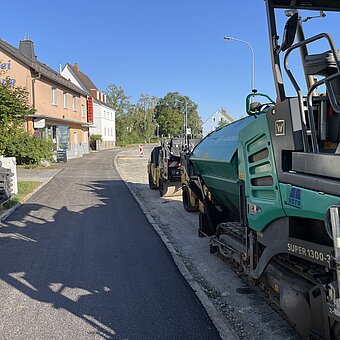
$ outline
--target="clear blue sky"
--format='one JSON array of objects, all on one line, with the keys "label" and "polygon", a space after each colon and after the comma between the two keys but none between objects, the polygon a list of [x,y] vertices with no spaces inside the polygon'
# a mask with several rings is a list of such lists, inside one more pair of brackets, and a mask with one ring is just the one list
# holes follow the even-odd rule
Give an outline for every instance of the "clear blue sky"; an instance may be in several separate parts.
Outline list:
[{"label": "clear blue sky", "polygon": [[[174,0],[170,1],[154,0],[122,0],[82,1],[78,0],[51,2],[33,0],[29,2],[20,0],[2,5],[1,38],[17,47],[20,39],[27,35],[34,41],[37,58],[56,70],[66,63],[78,63],[81,70],[89,76],[100,90],[105,90],[109,83],[115,83],[123,87],[134,103],[142,92],[161,97],[168,92],[177,91],[190,97],[199,107],[199,112],[203,121],[218,109],[224,107],[230,115],[236,118],[244,114],[244,103],[251,86],[251,55],[248,47],[240,43],[222,40],[224,36],[231,36],[246,40],[255,48],[255,80],[257,89],[275,97],[270,61],[265,4],[263,0],[232,1],[228,0],[201,1],[193,0]],[[338,27],[337,21],[331,13],[326,19],[334,27]],[[316,24],[320,28],[321,19],[315,19],[310,25]],[[278,33],[282,34],[283,23]]]}]

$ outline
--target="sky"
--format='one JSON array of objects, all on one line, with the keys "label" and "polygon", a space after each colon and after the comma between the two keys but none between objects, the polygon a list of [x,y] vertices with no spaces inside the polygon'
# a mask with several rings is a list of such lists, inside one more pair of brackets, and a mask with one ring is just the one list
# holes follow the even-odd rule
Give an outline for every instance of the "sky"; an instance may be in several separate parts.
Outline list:
[{"label": "sky", "polygon": [[[255,87],[275,99],[275,92],[270,57],[265,4],[263,0],[248,0],[242,1],[220,0],[205,1],[199,0],[104,0],[98,1],[60,0],[56,2],[32,0],[28,1],[13,1],[2,6],[2,13],[0,37],[17,48],[20,40],[27,36],[34,42],[35,50],[38,60],[58,71],[60,65],[78,63],[81,71],[88,75],[100,91],[104,91],[111,82],[122,87],[135,103],[141,93],[162,97],[169,92],[177,92],[188,97],[198,104],[199,113],[203,121],[220,108],[225,108],[228,114],[235,119],[245,115],[245,98],[251,89],[251,51],[246,45],[235,41],[224,41],[223,36],[229,36],[244,40],[252,45],[255,55]],[[307,22],[316,27],[315,33],[322,32],[325,21],[331,28],[336,28],[333,33],[336,41],[340,41],[340,33],[335,15],[331,13],[324,19],[315,19]],[[282,35],[285,19],[281,18],[278,23],[278,33]]]}]

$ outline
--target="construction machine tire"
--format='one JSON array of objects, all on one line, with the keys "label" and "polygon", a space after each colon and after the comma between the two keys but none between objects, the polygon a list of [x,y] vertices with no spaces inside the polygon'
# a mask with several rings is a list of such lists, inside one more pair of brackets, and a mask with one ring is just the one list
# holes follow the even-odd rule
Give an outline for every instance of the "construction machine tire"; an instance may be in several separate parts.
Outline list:
[{"label": "construction machine tire", "polygon": [[193,205],[191,202],[191,199],[190,192],[187,186],[183,186],[182,189],[182,200],[184,208],[187,212],[194,212],[198,210],[198,204]]},{"label": "construction machine tire", "polygon": [[163,197],[168,197],[178,195],[179,190],[180,186],[178,184],[166,182],[161,179],[159,181],[159,188],[160,196]]},{"label": "construction machine tire", "polygon": [[150,173],[148,173],[148,180],[150,189],[154,190],[157,189],[157,185],[154,184],[152,174]]}]

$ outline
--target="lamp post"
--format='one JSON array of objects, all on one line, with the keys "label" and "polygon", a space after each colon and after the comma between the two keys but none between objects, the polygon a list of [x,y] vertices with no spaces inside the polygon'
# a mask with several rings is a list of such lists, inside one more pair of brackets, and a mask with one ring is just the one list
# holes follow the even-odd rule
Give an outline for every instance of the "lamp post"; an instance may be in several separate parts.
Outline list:
[{"label": "lamp post", "polygon": [[240,42],[247,45],[250,48],[252,56],[252,68],[251,85],[251,93],[255,94],[257,91],[255,88],[255,60],[253,47],[246,41],[239,39],[231,37],[224,37],[224,40],[235,41]]},{"label": "lamp post", "polygon": [[185,140],[184,138],[185,144],[186,147],[188,143],[187,142],[187,128],[188,124],[187,115],[187,102],[186,98],[184,98],[185,104],[185,108],[184,123],[184,134]]}]

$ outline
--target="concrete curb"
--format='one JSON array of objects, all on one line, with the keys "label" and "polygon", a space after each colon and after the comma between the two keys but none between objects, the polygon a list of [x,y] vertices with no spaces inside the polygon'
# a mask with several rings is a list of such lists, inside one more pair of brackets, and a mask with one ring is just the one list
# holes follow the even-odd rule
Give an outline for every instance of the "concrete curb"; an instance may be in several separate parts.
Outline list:
[{"label": "concrete curb", "polygon": [[232,339],[239,339],[233,331],[229,329],[225,322],[209,298],[202,289],[195,279],[191,274],[186,266],[180,257],[178,253],[170,241],[164,233],[151,215],[150,215],[142,201],[141,201],[132,187],[129,182],[126,181],[124,177],[119,170],[118,163],[117,165],[116,159],[120,153],[121,153],[125,150],[121,150],[114,158],[114,165],[117,171],[134,198],[137,202],[150,223],[154,229],[159,235],[161,239],[169,251],[172,257],[180,272],[185,279],[194,291],[196,295],[204,307],[207,313],[218,331],[220,335],[223,340]]},{"label": "concrete curb", "polygon": [[59,173],[64,169],[62,168],[61,168],[46,181],[41,183],[40,185],[29,194],[25,197],[21,203],[18,203],[11,208],[5,211],[4,213],[0,214],[0,222],[2,222],[4,221],[12,214],[24,203],[29,199],[37,192],[43,187],[47,184]]}]

